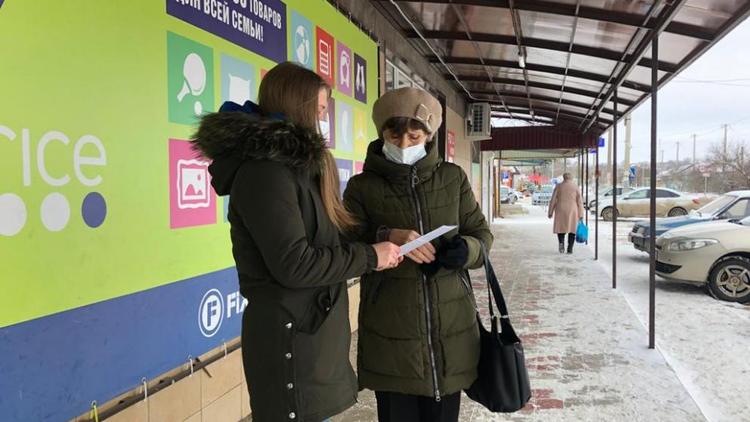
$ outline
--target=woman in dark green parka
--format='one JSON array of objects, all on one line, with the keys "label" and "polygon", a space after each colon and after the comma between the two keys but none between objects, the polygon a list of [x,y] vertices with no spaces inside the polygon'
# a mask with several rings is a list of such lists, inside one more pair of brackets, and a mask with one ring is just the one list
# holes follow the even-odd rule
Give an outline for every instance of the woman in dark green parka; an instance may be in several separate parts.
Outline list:
[{"label": "woman in dark green parka", "polygon": [[351,228],[355,221],[341,203],[336,164],[320,133],[320,121],[326,113],[330,89],[317,74],[294,64],[284,62],[267,73],[259,89],[259,105],[225,103],[220,112],[204,116],[195,138],[195,149],[214,161],[209,168],[216,193],[230,196],[228,219],[231,225],[232,249],[239,277],[240,292],[250,301],[243,315],[242,338],[243,365],[250,394],[253,420],[258,422],[299,421],[319,422],[350,407],[356,400],[356,378],[349,362],[350,331],[346,280],[377,269],[393,268],[400,262],[398,247],[390,243],[369,244],[341,241],[341,232]]},{"label": "woman in dark green parka", "polygon": [[494,240],[472,192],[467,176],[459,166],[442,161],[432,137],[441,124],[442,108],[437,100],[425,91],[413,88],[403,88],[387,93],[374,104],[373,119],[381,137],[370,144],[363,172],[350,180],[344,196],[345,205],[360,222],[349,235],[354,240],[366,242],[389,241],[401,245],[443,225],[456,225],[457,229],[407,255],[408,259],[395,269],[364,275],[362,279],[358,356],[359,387],[376,391],[379,420],[383,422],[404,421],[457,421],[461,390],[469,387],[475,379],[479,355],[479,337],[473,293],[465,269],[481,267],[483,260],[481,244],[489,248]]}]

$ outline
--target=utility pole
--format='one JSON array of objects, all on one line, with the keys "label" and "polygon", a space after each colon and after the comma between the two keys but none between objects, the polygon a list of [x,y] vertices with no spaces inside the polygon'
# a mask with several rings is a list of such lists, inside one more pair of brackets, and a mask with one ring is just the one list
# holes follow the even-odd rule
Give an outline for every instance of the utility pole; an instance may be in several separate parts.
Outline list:
[{"label": "utility pole", "polygon": [[625,117],[625,127],[626,131],[624,155],[625,162],[623,168],[628,172],[630,167],[631,161],[631,150],[632,146],[631,137],[631,119],[630,115]]},{"label": "utility pole", "polygon": [[609,144],[607,148],[607,170],[609,177],[609,181],[612,185],[614,179],[613,178],[613,169],[612,165],[613,151],[613,143],[614,145],[613,136],[613,129],[611,126],[608,132],[607,141],[608,139]]},{"label": "utility pole", "polygon": [[696,136],[697,135],[693,134],[693,164],[697,163],[696,162]]},{"label": "utility pole", "polygon": [[679,157],[680,141],[676,142],[676,158],[677,164],[679,167],[679,161],[680,163]]},{"label": "utility pole", "polygon": [[659,139],[657,145],[661,148],[659,149],[660,153],[660,165],[663,165],[664,163],[664,154],[663,143],[661,139]]},{"label": "utility pole", "polygon": [[552,176],[555,177],[556,169],[556,164],[557,160],[556,159],[552,159]]},{"label": "utility pole", "polygon": [[725,124],[723,126],[724,130],[723,147],[722,168],[722,177],[726,176],[725,175],[725,163],[727,159],[727,150],[728,126],[729,125]]}]

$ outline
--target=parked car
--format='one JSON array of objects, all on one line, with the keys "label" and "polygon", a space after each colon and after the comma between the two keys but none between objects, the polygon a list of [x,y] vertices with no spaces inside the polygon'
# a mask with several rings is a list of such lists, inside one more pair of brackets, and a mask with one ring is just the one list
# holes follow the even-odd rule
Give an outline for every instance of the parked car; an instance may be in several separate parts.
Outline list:
[{"label": "parked car", "polygon": [[517,191],[513,188],[510,188],[510,194],[514,196],[515,196],[515,200],[517,201],[523,198],[524,196],[521,192]]},{"label": "parked car", "polygon": [[545,205],[549,204],[554,189],[554,185],[542,185],[540,190],[536,192],[532,195],[532,205]]},{"label": "parked car", "polygon": [[[611,197],[615,189],[611,187],[607,189],[600,190],[599,199],[603,199],[609,197]],[[623,194],[626,194],[633,191],[635,188],[627,187],[617,187],[617,195],[618,197]],[[595,210],[597,201],[591,193],[589,197],[590,200],[587,206],[591,210]]]},{"label": "parked car", "polygon": [[[750,190],[744,191],[734,191],[718,197],[709,203],[685,216],[661,218],[657,219],[654,232],[657,237],[672,229],[692,224],[718,220],[741,219],[750,216]],[[651,232],[649,221],[635,223],[632,230],[629,234],[629,239],[637,250],[648,252],[650,245],[649,240]]]},{"label": "parked car", "polygon": [[725,222],[712,222],[681,227],[669,231],[656,239],[657,256],[656,271],[659,276],[665,279],[707,285],[710,293],[718,299],[741,303],[750,303],[750,216],[740,220],[729,220]]},{"label": "parked car", "polygon": [[[617,204],[617,211],[613,207],[612,196],[602,200],[599,206],[600,216],[605,220],[611,221],[615,215],[621,217],[625,217],[648,216],[650,208],[650,188],[640,188],[618,197]],[[690,210],[696,209],[704,204],[698,197],[689,196],[667,188],[657,188],[656,193],[656,214],[659,216],[671,217],[687,215]]]},{"label": "parked car", "polygon": [[536,185],[532,183],[527,183],[523,186],[522,191],[527,195],[525,196],[530,196],[535,192],[538,190]]},{"label": "parked car", "polygon": [[513,204],[516,202],[517,198],[515,191],[510,188],[506,186],[500,186],[500,193],[501,203],[506,204]]}]

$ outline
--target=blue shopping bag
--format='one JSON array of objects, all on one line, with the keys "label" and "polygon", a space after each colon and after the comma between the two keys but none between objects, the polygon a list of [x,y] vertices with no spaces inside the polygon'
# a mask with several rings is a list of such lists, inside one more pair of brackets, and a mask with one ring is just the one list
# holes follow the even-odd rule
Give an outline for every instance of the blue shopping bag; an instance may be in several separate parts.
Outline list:
[{"label": "blue shopping bag", "polygon": [[576,234],[576,242],[579,243],[586,243],[588,239],[588,230],[587,226],[582,222],[584,221],[579,220],[577,227]]}]

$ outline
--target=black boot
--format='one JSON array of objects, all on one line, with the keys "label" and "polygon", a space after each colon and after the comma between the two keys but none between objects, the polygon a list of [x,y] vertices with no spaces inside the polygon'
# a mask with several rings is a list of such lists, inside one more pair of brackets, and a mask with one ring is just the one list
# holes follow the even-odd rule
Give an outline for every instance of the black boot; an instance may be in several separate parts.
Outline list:
[{"label": "black boot", "polygon": [[575,234],[569,234],[568,237],[568,245],[567,252],[568,254],[572,254],[573,252],[573,248],[575,241]]},{"label": "black boot", "polygon": [[557,234],[557,238],[559,245],[559,253],[564,253],[565,249],[565,244],[564,246],[565,238],[565,234],[563,233],[559,233]]}]

